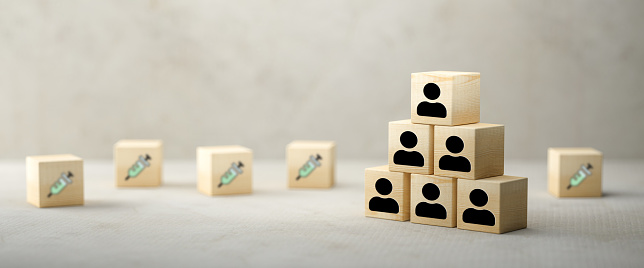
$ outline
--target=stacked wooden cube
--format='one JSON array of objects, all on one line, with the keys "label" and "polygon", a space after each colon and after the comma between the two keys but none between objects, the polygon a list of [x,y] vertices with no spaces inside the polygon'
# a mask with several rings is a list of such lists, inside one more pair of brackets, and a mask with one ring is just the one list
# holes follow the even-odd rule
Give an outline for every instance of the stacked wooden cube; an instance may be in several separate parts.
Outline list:
[{"label": "stacked wooden cube", "polygon": [[447,227],[494,233],[503,233],[527,227],[527,178],[504,175],[504,125],[480,123],[480,74],[473,72],[455,72],[437,71],[411,74],[411,119],[389,122],[389,165],[365,169],[365,216]]}]

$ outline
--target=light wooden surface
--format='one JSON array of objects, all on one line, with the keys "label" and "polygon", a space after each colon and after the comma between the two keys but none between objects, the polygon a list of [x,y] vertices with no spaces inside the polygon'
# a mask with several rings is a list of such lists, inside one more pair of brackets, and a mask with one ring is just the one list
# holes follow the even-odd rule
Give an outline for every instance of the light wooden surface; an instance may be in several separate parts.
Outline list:
[{"label": "light wooden surface", "polygon": [[[230,146],[223,146],[201,147],[197,147],[197,188],[201,193],[212,196],[217,195],[248,194],[253,192],[253,154],[251,149],[242,146],[232,145]],[[233,176],[233,179],[228,182],[228,178],[224,179],[224,177]]]},{"label": "light wooden surface", "polygon": [[[523,177],[508,176],[504,175],[490,178],[475,180],[458,179],[457,193],[457,228],[462,229],[500,234],[520,229],[526,228],[527,224],[528,179]],[[491,226],[463,222],[463,215],[466,209],[475,209],[479,211],[489,210],[494,216],[495,224]],[[482,206],[475,206],[470,199],[470,193],[476,189],[483,190],[487,195],[487,203]]]},{"label": "light wooden surface", "polygon": [[[496,124],[477,123],[473,124],[457,126],[436,126],[434,136],[435,136],[434,145],[434,174],[439,176],[452,177],[466,179],[478,179],[502,175],[504,174],[504,126]],[[464,172],[440,169],[439,164],[440,160],[443,156],[460,157],[464,157],[469,161],[471,168],[471,172]],[[453,153],[448,150],[446,146],[446,140],[452,136],[458,136],[463,142],[463,148],[461,152],[457,153]]]},{"label": "light wooden surface", "polygon": [[[412,124],[411,120],[407,119],[403,120],[389,122],[388,141],[388,156],[389,170],[394,171],[429,175],[434,173],[434,156],[433,152],[434,134],[434,125]],[[394,162],[394,156],[397,151],[413,152],[417,152],[422,155],[424,162],[422,167],[405,165],[399,165]],[[404,147],[401,143],[401,134],[407,131],[409,131],[415,134],[417,138],[417,144],[411,148]]]},{"label": "light wooden surface", "polygon": [[[393,220],[400,221],[409,221],[410,217],[410,212],[409,208],[410,202],[410,195],[411,179],[409,173],[393,172],[389,170],[387,165],[365,169],[364,182],[365,208],[365,216],[370,217]],[[392,199],[396,201],[399,206],[399,211],[397,214],[375,211],[371,211],[369,208],[369,203],[373,197],[379,197],[385,199]],[[382,195],[378,193],[375,187],[376,181],[382,178],[389,180],[392,186],[392,192],[386,195]]]},{"label": "light wooden surface", "polygon": [[[602,197],[602,192],[603,154],[599,151],[592,148],[548,148],[548,189],[551,194],[557,197]],[[582,179],[577,176],[583,176],[583,180],[577,186],[571,185],[572,180]],[[592,168],[588,168],[589,163]],[[572,187],[568,188],[569,184]]]},{"label": "light wooden surface", "polygon": [[[52,207],[78,205],[84,205],[84,189],[83,166],[83,160],[76,156],[68,154],[64,155],[28,156],[26,160],[27,202],[37,207]],[[52,187],[63,187],[58,193],[52,193]]]},{"label": "light wooden surface", "polygon": [[[462,72],[437,71],[433,72],[411,73],[411,119],[412,123],[439,125],[458,125],[476,123],[480,121],[480,73],[474,72]],[[447,113],[445,118],[422,116],[418,115],[417,108],[420,102],[439,103],[444,105]],[[437,99],[432,100],[427,98],[424,93],[424,86],[429,83],[434,83],[440,88],[440,94]]]},{"label": "light wooden surface", "polygon": [[[292,188],[331,188],[335,183],[336,144],[332,141],[293,141],[286,146],[286,160],[288,172],[288,185]],[[315,160],[311,160],[312,156]],[[311,168],[314,170],[309,171]]]},{"label": "light wooden surface", "polygon": [[[117,187],[137,187],[160,186],[162,181],[163,151],[163,144],[161,140],[121,140],[114,144],[115,183]],[[135,165],[144,166],[143,170],[134,177],[128,175],[131,173],[129,172]],[[145,159],[149,156],[148,160],[143,161],[139,158]],[[149,166],[140,163],[145,161]]]},{"label": "light wooden surface", "polygon": [[[448,227],[456,227],[456,211],[457,205],[456,201],[457,195],[457,179],[430,175],[411,174],[411,190],[410,220],[412,223],[416,223]],[[444,207],[446,212],[446,219],[438,219],[418,216],[416,213],[416,206],[422,202],[430,204],[438,204]],[[438,188],[440,192],[438,198],[434,200],[427,200],[422,193],[423,187],[429,183],[435,184]]]}]

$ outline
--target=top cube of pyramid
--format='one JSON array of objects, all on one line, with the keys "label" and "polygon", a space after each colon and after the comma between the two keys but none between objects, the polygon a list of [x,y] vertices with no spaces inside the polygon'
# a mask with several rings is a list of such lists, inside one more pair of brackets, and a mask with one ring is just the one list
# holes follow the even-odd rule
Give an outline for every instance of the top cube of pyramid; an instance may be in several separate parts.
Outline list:
[{"label": "top cube of pyramid", "polygon": [[480,73],[476,72],[465,72],[436,71],[432,72],[411,73],[411,122],[418,124],[446,125],[450,126],[476,123],[480,121]]}]

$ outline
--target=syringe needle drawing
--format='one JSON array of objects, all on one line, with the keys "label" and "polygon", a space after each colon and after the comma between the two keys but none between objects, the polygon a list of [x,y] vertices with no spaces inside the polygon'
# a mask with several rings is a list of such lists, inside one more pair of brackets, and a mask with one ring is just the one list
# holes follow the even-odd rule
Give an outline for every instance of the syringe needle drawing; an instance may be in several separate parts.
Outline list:
[{"label": "syringe needle drawing", "polygon": [[237,163],[232,163],[231,166],[221,177],[220,184],[219,182],[218,188],[222,187],[224,185],[230,184],[238,175],[243,173],[242,167],[244,167],[243,163],[240,161]]},{"label": "syringe needle drawing", "polygon": [[305,164],[299,169],[299,173],[297,177],[296,176],[296,180],[299,180],[300,178],[304,178],[311,174],[316,168],[317,167],[321,166],[321,163],[318,161],[323,159],[322,158],[318,153],[315,158],[312,154],[309,158]]},{"label": "syringe needle drawing", "polygon": [[145,158],[141,155],[139,158],[128,171],[128,175],[126,176],[125,180],[130,180],[128,179],[133,178],[139,175],[145,168],[150,166],[149,160],[151,160],[151,157],[147,154],[146,153]]},{"label": "syringe needle drawing", "polygon": [[63,173],[61,173],[61,175],[51,187],[50,192],[47,196],[48,198],[52,196],[52,195],[56,195],[60,193],[67,185],[72,183],[71,177],[72,179],[73,175],[69,170],[67,174]]},{"label": "syringe needle drawing", "polygon": [[567,190],[574,186],[577,186],[583,182],[586,178],[592,174],[591,169],[593,168],[591,164],[589,163],[588,162],[587,166],[582,165],[578,171],[570,178],[570,182],[568,186],[567,185]]}]

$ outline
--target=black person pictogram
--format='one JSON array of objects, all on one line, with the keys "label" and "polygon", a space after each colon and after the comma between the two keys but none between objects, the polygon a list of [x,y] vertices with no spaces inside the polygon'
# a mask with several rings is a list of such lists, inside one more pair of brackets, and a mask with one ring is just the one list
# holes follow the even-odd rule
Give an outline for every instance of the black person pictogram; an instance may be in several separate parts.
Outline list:
[{"label": "black person pictogram", "polygon": [[[417,107],[417,114],[420,116],[433,117],[442,118],[446,118],[447,115],[447,111],[444,105],[439,102],[433,103],[428,102],[424,101],[419,103]],[[434,83],[429,83],[424,86],[423,92],[425,97],[431,100],[436,100],[440,95],[441,91],[439,86]]]},{"label": "black person pictogram", "polygon": [[[495,217],[493,213],[489,211],[484,209],[480,210],[472,208],[469,208],[464,211],[462,219],[463,219],[463,222],[468,223],[480,225],[495,226]],[[483,190],[479,189],[475,189],[470,192],[469,198],[472,204],[478,207],[482,207],[488,203],[488,195]]]},{"label": "black person pictogram", "polygon": [[[369,210],[373,211],[389,213],[398,214],[399,210],[399,206],[397,202],[392,198],[388,198],[374,197],[369,200]],[[393,188],[391,182],[385,178],[381,178],[376,181],[375,186],[377,192],[381,195],[385,196],[391,193]]]},{"label": "black person pictogram", "polygon": [[[424,166],[424,158],[422,154],[416,151],[397,150],[393,157],[393,162],[398,165],[402,165],[422,167]],[[416,135],[410,131],[406,131],[401,134],[400,139],[401,144],[406,148],[411,149],[416,146],[418,141]]]},{"label": "black person pictogram", "polygon": [[[470,162],[466,157],[460,156],[456,157],[448,155],[445,155],[440,158],[439,163],[439,168],[442,170],[446,170],[464,172],[471,172],[471,166]],[[464,146],[463,140],[456,136],[450,136],[446,141],[446,147],[448,151],[455,154],[459,153],[463,150]]]},{"label": "black person pictogram", "polygon": [[[415,211],[416,215],[420,217],[432,218],[439,219],[447,219],[447,214],[446,210],[443,205],[437,204],[430,204],[426,202],[422,202],[416,205]],[[435,201],[440,195],[440,189],[435,184],[431,183],[426,183],[422,189],[422,193],[425,198],[430,201]]]}]

